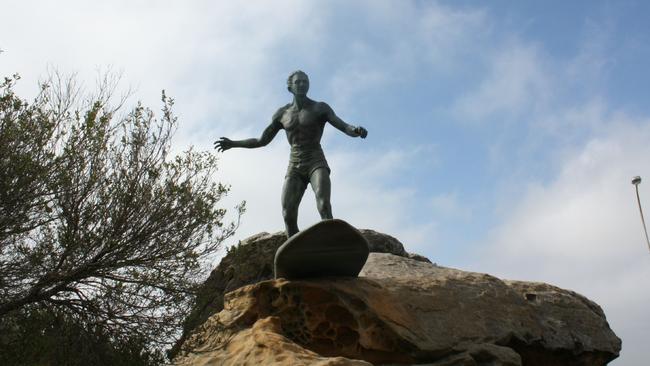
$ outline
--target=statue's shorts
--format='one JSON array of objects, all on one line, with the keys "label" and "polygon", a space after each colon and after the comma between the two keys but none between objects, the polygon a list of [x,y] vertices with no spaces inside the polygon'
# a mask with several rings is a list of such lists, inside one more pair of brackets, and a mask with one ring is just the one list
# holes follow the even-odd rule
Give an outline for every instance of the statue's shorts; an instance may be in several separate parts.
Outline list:
[{"label": "statue's shorts", "polygon": [[292,146],[290,156],[286,177],[296,177],[301,179],[305,184],[309,183],[311,175],[319,168],[325,168],[329,173],[330,170],[321,147],[319,143],[316,145],[300,145]]}]

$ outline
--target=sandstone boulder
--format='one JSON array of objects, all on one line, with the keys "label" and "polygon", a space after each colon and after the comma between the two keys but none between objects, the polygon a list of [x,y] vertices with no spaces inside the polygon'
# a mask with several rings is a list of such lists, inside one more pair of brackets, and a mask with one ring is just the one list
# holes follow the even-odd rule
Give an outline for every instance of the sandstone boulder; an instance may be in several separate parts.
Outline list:
[{"label": "sandstone boulder", "polygon": [[[176,354],[180,345],[192,330],[204,322],[212,315],[223,309],[223,297],[225,293],[250,284],[273,278],[273,263],[276,250],[288,239],[283,231],[271,234],[264,232],[250,237],[242,241],[237,245],[229,249],[227,253],[220,263],[211,273],[200,289],[194,306],[184,323],[184,330],[181,338],[170,352],[172,356]],[[388,253],[400,256],[413,258],[420,261],[430,262],[427,258],[406,252],[403,244],[397,239],[389,235],[366,229],[360,229],[362,234],[368,242],[370,252]]]},{"label": "sandstone boulder", "polygon": [[494,365],[604,365],[618,356],[622,344],[610,328],[600,307],[581,295],[546,284],[502,280],[485,274],[460,271],[389,254],[372,253],[359,278],[325,278],[306,281],[267,280],[232,291],[225,296],[225,308],[202,324],[183,345],[182,351],[175,361],[177,365]]}]

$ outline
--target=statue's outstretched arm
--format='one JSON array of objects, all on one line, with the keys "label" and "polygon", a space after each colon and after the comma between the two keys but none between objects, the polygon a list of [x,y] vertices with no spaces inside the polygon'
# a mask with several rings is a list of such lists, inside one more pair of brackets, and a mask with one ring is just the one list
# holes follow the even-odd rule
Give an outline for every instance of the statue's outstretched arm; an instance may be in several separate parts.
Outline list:
[{"label": "statue's outstretched arm", "polygon": [[242,140],[231,140],[225,137],[222,137],[214,142],[214,148],[220,151],[224,151],[234,147],[245,148],[256,148],[266,146],[277,134],[282,127],[278,120],[274,119],[271,123],[263,132],[260,138],[253,138]]},{"label": "statue's outstretched arm", "polygon": [[366,138],[368,133],[366,129],[360,126],[355,126],[348,124],[338,117],[334,112],[331,107],[325,103],[323,103],[327,120],[336,128],[348,135],[348,136]]}]

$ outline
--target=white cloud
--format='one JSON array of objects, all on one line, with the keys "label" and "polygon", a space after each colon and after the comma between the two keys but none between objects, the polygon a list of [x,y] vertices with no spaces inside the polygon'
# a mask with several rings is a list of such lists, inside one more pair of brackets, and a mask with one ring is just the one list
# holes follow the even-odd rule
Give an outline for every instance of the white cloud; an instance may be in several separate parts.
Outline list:
[{"label": "white cloud", "polygon": [[382,65],[387,76],[394,78],[417,77],[420,71],[431,72],[447,72],[457,71],[462,67],[464,58],[475,53],[476,49],[483,45],[481,41],[491,32],[492,24],[482,9],[450,7],[437,2],[402,2],[368,0],[354,3],[360,5],[356,10],[357,20],[374,33],[362,39],[373,42],[374,48],[384,48],[383,52],[374,54],[368,65]]},{"label": "white cloud", "polygon": [[565,144],[569,144],[577,139],[581,137],[597,134],[602,129],[610,122],[607,115],[607,105],[601,98],[595,97],[582,104],[569,106],[559,110],[549,111],[538,116],[532,121],[532,127],[544,137],[550,137],[561,141]]},{"label": "white cloud", "polygon": [[189,5],[179,2],[119,2],[89,4],[81,1],[71,1],[58,3],[21,1],[3,5],[3,13],[13,15],[5,18],[0,26],[1,33],[16,35],[5,39],[2,45],[4,52],[0,61],[7,72],[20,72],[25,79],[24,84],[34,88],[36,78],[43,73],[47,65],[53,65],[65,72],[78,72],[83,79],[91,80],[96,68],[111,65],[118,70],[123,70],[125,82],[137,88],[137,97],[150,106],[158,102],[161,88],[166,90],[178,100],[177,109],[187,117],[183,120],[189,124],[203,123],[208,118],[215,118],[226,126],[236,126],[239,119],[246,120],[261,116],[249,106],[273,102],[276,89],[266,92],[259,85],[278,85],[280,91],[287,71],[284,62],[278,55],[278,49],[290,45],[306,49],[305,54],[318,49],[321,23],[313,14],[319,7],[296,1],[277,1],[272,3],[252,2],[237,4],[229,2],[200,2]]},{"label": "white cloud", "polygon": [[[574,290],[591,298],[603,307],[613,329],[623,340],[623,348],[626,362],[642,361],[643,339],[649,336],[650,317],[646,304],[650,302],[647,280],[650,276],[650,254],[645,244],[633,186],[629,183],[634,175],[650,176],[647,158],[650,154],[650,121],[612,122],[601,138],[593,138],[579,150],[566,157],[564,165],[556,179],[546,185],[531,183],[523,198],[512,206],[510,212],[499,226],[495,228],[490,239],[472,265],[473,269],[488,272],[502,277],[546,282]],[[649,196],[645,195],[646,208],[650,202]],[[642,198],[644,188],[641,184]]]},{"label": "white cloud", "polygon": [[435,165],[435,159],[430,146],[413,146],[401,149],[397,148],[386,151],[380,151],[373,147],[371,141],[363,142],[356,142],[366,145],[365,152],[352,153],[346,150],[335,152],[330,155],[333,185],[342,188],[338,193],[333,191],[333,204],[338,204],[340,208],[335,209],[335,213],[359,227],[372,229],[393,235],[401,240],[409,251],[422,252],[421,248],[426,245],[436,245],[436,224],[428,218],[418,217],[420,210],[413,209],[420,206],[415,189],[407,184],[396,186],[390,184],[402,172]]},{"label": "white cloud", "polygon": [[408,19],[416,18],[417,34],[420,41],[416,47],[426,55],[426,59],[436,66],[448,72],[453,70],[457,71],[465,64],[459,61],[465,58],[471,58],[485,46],[484,42],[492,29],[492,23],[483,10],[469,8],[459,9],[450,8],[437,3],[431,3],[421,13]]},{"label": "white cloud", "polygon": [[528,113],[546,102],[549,94],[550,74],[545,68],[542,52],[536,46],[522,43],[517,41],[511,41],[488,57],[488,64],[489,70],[485,78],[478,85],[456,101],[452,109],[460,120],[466,120],[470,122],[482,122],[491,121],[496,117],[520,117],[523,112]]},{"label": "white cloud", "polygon": [[584,89],[592,91],[607,77],[607,67],[611,65],[616,59],[616,55],[610,51],[613,43],[613,23],[600,21],[588,20],[584,29],[580,46],[575,56],[569,62],[564,69],[563,72],[568,82],[573,82],[581,84]]},{"label": "white cloud", "polygon": [[458,196],[458,192],[454,191],[454,192],[443,193],[435,196],[431,201],[431,206],[436,217],[455,218],[463,220],[467,220],[471,218],[472,212],[470,208],[461,203]]}]

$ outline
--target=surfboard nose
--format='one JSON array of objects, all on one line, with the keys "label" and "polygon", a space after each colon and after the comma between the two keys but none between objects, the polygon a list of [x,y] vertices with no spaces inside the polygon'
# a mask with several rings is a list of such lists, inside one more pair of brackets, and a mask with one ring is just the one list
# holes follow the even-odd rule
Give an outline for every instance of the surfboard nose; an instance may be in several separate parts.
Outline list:
[{"label": "surfboard nose", "polygon": [[345,221],[338,219],[329,219],[320,222],[296,234],[287,240],[276,252],[274,262],[275,278],[297,279],[336,276],[357,277],[364,265],[369,254],[368,242],[357,229]]}]

